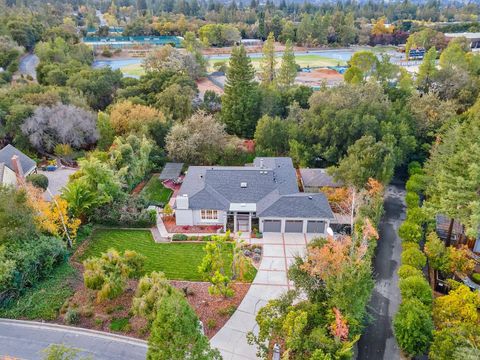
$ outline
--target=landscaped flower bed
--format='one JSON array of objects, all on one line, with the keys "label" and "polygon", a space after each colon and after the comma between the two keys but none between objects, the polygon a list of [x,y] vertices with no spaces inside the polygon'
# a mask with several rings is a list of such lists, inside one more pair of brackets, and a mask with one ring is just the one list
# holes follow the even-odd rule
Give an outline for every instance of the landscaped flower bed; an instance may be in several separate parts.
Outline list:
[{"label": "landscaped flower bed", "polygon": [[202,233],[216,233],[223,228],[223,226],[217,225],[195,226],[182,226],[176,225],[175,217],[165,217],[163,220],[165,227],[169,233],[195,234]]}]

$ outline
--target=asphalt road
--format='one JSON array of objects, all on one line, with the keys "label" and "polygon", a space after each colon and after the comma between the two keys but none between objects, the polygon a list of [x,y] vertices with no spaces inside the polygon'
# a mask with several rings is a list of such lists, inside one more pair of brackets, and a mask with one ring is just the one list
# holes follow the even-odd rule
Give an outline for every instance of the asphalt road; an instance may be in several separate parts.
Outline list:
[{"label": "asphalt road", "polygon": [[89,330],[52,324],[46,324],[35,322],[0,319],[0,358],[11,356],[16,359],[35,360],[43,358],[42,350],[46,348],[51,344],[60,344],[80,350],[82,356],[89,356],[93,360],[144,360],[146,357],[147,346],[146,342],[137,339]]},{"label": "asphalt road", "polygon": [[405,218],[404,191],[400,185],[392,185],[388,187],[384,204],[385,213],[379,226],[379,233],[380,237],[374,260],[375,287],[369,305],[369,312],[371,319],[358,343],[357,354],[357,360],[395,360],[400,359],[400,352],[393,334],[392,321],[394,315],[398,309],[401,300],[398,285],[398,277],[397,270],[400,265],[401,241],[397,233],[398,227]]},{"label": "asphalt road", "polygon": [[37,68],[39,62],[39,58],[34,54],[28,54],[24,56],[20,59],[20,60],[18,72],[19,74],[28,75],[32,76],[35,80],[36,78],[36,66]]}]

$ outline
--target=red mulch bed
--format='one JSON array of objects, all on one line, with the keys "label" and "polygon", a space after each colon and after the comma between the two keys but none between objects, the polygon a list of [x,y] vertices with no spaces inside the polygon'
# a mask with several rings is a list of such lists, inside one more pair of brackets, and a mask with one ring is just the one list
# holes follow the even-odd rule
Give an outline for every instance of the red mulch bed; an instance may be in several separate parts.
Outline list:
[{"label": "red mulch bed", "polygon": [[209,283],[201,282],[175,281],[170,281],[173,286],[181,290],[187,289],[188,294],[187,299],[204,325],[205,334],[208,338],[212,338],[223,326],[228,320],[244,298],[251,284],[239,283],[232,284],[236,294],[231,298],[217,297],[211,296],[208,292]]},{"label": "red mulch bed", "polygon": [[[147,340],[149,334],[147,321],[143,317],[131,316],[130,312],[132,301],[138,282],[137,280],[130,280],[124,293],[115,299],[97,303],[95,291],[86,288],[80,280],[76,285],[76,292],[63,307],[56,323],[63,324],[66,311],[70,308],[74,308],[80,313],[80,321],[74,326],[130,336]],[[236,283],[232,285],[236,293],[233,298],[213,297],[208,292],[209,283],[201,282],[171,281],[171,285],[188,294],[187,300],[203,323],[206,336],[213,337],[225,324],[239,305],[248,291],[250,284]],[[129,324],[124,331],[114,331],[109,328],[113,319],[129,318]]]},{"label": "red mulch bed", "polygon": [[147,183],[148,181],[146,180],[142,180],[131,192],[131,194],[134,195],[139,194],[143,189]]},{"label": "red mulch bed", "polygon": [[216,225],[204,226],[182,226],[176,225],[175,218],[173,217],[168,218],[164,218],[163,221],[166,228],[169,233],[186,233],[184,234],[193,233],[215,233],[224,227]]}]

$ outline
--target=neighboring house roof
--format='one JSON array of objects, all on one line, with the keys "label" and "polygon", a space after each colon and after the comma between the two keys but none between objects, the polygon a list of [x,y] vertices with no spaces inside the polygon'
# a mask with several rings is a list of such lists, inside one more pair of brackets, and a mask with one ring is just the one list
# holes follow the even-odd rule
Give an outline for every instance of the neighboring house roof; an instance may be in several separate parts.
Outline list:
[{"label": "neighboring house roof", "polygon": [[[451,218],[445,216],[437,213],[436,218],[436,232],[440,239],[445,240],[447,239],[449,227],[450,226]],[[455,237],[463,233],[463,227],[459,221],[455,220],[453,225],[452,232],[452,238],[455,239]]]},{"label": "neighboring house roof", "polygon": [[305,218],[319,218],[334,219],[334,216],[327,199],[323,193],[299,193],[295,194],[281,196],[272,204],[264,210],[259,213],[256,214],[261,217],[282,217]]},{"label": "neighboring house roof", "polygon": [[4,163],[6,167],[10,168],[11,170],[15,171],[12,162],[12,158],[14,155],[18,156],[23,172],[25,176],[29,175],[36,167],[36,162],[10,144],[7,144],[4,148],[0,150],[0,163]]},{"label": "neighboring house roof", "polygon": [[228,211],[232,208],[244,207],[250,209],[256,208],[257,215],[262,216],[314,217],[327,218],[334,218],[328,202],[323,194],[312,194],[299,193],[296,174],[291,158],[255,158],[253,166],[235,167],[209,166],[193,166],[189,168],[178,194],[188,196],[190,209],[212,209]]},{"label": "neighboring house roof", "polygon": [[159,177],[160,180],[172,180],[178,178],[180,175],[183,167],[183,163],[166,163]]},{"label": "neighboring house roof", "polygon": [[343,184],[334,180],[332,176],[327,173],[326,169],[311,168],[300,169],[302,181],[304,187],[342,187]]}]

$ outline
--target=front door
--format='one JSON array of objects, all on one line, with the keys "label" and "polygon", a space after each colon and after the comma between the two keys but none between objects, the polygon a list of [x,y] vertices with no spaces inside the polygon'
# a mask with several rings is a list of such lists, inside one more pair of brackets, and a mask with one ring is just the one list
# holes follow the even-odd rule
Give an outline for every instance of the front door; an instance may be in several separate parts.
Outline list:
[{"label": "front door", "polygon": [[238,213],[237,216],[237,228],[239,232],[250,232],[249,225],[249,214],[244,214]]}]

